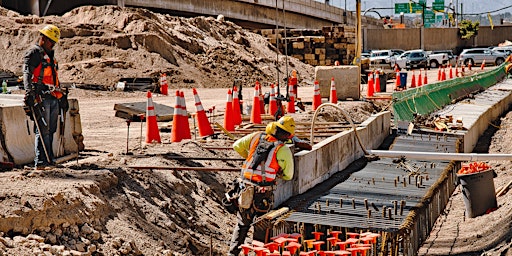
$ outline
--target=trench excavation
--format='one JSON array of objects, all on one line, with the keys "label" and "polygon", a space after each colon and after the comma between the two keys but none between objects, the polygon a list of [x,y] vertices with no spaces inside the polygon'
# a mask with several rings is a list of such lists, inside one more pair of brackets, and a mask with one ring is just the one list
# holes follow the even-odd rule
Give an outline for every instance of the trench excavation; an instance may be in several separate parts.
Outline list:
[{"label": "trench excavation", "polygon": [[[451,196],[458,184],[457,171],[460,167],[460,160],[420,160],[410,159],[404,157],[375,159],[362,157],[352,162],[345,168],[325,179],[304,193],[298,193],[284,202],[277,211],[259,218],[255,224],[255,229],[268,234],[273,238],[290,235],[301,237],[305,247],[303,251],[322,250],[331,252],[345,250],[348,244],[362,245],[367,244],[371,255],[416,255],[423,242],[427,239],[437,218],[442,214]],[[476,145],[488,143],[477,140],[482,136],[491,137],[484,134],[489,124],[510,110],[512,81],[505,80],[499,69],[490,77],[483,77],[487,89],[462,103],[444,104],[445,108],[437,109],[437,113],[463,116],[469,129],[446,132],[423,128],[408,129],[398,129],[386,138],[378,149],[382,151],[442,153],[459,153],[472,152]],[[474,77],[465,79],[466,82],[483,84],[482,80]],[[366,239],[369,234],[376,234],[378,239]],[[490,83],[490,79],[495,79],[495,85]],[[313,240],[316,245],[307,243]],[[454,84],[457,88],[463,85]],[[448,86],[447,90],[454,90]]]}]

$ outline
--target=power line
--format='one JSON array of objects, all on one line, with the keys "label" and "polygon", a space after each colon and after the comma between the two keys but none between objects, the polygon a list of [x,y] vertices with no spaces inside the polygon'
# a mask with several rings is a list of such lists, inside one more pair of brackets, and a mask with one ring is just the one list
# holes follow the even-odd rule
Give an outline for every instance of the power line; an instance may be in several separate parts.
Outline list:
[{"label": "power line", "polygon": [[477,13],[464,13],[464,15],[481,15],[489,13],[493,13],[497,12],[510,8],[512,8],[512,5],[511,5],[498,9],[492,11]]}]

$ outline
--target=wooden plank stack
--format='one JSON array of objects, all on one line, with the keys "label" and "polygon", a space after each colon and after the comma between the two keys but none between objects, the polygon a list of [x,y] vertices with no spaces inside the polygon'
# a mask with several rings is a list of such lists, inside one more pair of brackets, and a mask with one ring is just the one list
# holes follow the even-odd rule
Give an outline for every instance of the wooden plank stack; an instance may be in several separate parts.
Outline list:
[{"label": "wooden plank stack", "polygon": [[338,60],[341,64],[346,65],[351,63],[355,56],[355,49],[356,35],[354,26],[343,25],[339,26],[334,26],[324,27],[320,30],[298,29],[288,29],[285,34],[284,29],[268,29],[256,31],[258,33],[268,38],[271,44],[276,45],[279,38],[279,49],[281,53],[287,52],[289,56],[294,57],[310,65],[317,66],[334,65],[334,62]]}]

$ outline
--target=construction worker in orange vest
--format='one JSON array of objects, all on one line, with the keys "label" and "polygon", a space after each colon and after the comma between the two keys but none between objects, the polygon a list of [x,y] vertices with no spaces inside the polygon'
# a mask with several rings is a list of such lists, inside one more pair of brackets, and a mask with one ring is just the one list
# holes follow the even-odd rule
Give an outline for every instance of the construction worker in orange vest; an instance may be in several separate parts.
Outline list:
[{"label": "construction worker in orange vest", "polygon": [[25,92],[25,109],[27,113],[35,122],[35,165],[36,169],[45,169],[54,165],[54,158],[52,146],[53,142],[53,136],[57,129],[59,110],[61,110],[61,117],[68,109],[67,95],[61,90],[57,72],[58,68],[58,64],[54,57],[54,52],[53,48],[60,38],[60,29],[53,25],[47,25],[39,31],[41,33],[36,45],[32,46],[25,54],[24,58],[23,73],[23,77]]},{"label": "construction worker in orange vest", "polygon": [[[292,180],[294,173],[294,162],[293,155],[290,149],[284,145],[284,142],[292,138],[295,132],[295,122],[293,118],[289,116],[284,116],[273,124],[269,124],[265,132],[256,132],[245,136],[237,140],[233,146],[234,150],[246,159],[241,170],[242,181],[240,184],[242,193],[238,199],[237,223],[234,229],[230,245],[229,255],[239,255],[241,249],[240,247],[244,242],[251,225],[256,217],[260,216],[268,212],[273,206],[273,193],[278,177],[284,180]],[[265,235],[254,231],[253,239],[261,241],[265,241]]]}]

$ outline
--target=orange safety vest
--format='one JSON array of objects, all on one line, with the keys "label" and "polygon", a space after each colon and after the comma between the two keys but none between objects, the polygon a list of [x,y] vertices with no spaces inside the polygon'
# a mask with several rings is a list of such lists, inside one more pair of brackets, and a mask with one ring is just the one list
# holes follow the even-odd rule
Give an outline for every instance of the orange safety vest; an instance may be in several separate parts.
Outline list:
[{"label": "orange safety vest", "polygon": [[[259,135],[257,134],[253,136],[253,137],[250,143],[250,150],[247,158],[242,167],[243,175],[245,179],[250,180],[254,182],[262,182],[264,178],[266,182],[272,182],[276,179],[278,171],[281,170],[277,160],[277,152],[284,144],[273,137],[268,135],[266,136],[263,134]],[[253,162],[253,156],[259,143],[261,138],[262,138],[270,142],[278,142],[270,151],[266,160],[261,164],[259,164],[256,170],[251,169]]]},{"label": "orange safety vest", "polygon": [[[34,69],[33,73],[32,82],[35,84],[40,84],[48,86],[51,95],[59,99],[64,95],[60,90],[60,85],[57,72],[58,66],[58,62],[54,59],[52,64],[48,55],[45,52],[43,55],[43,59],[39,65]],[[54,80],[55,77],[55,82]]]}]

